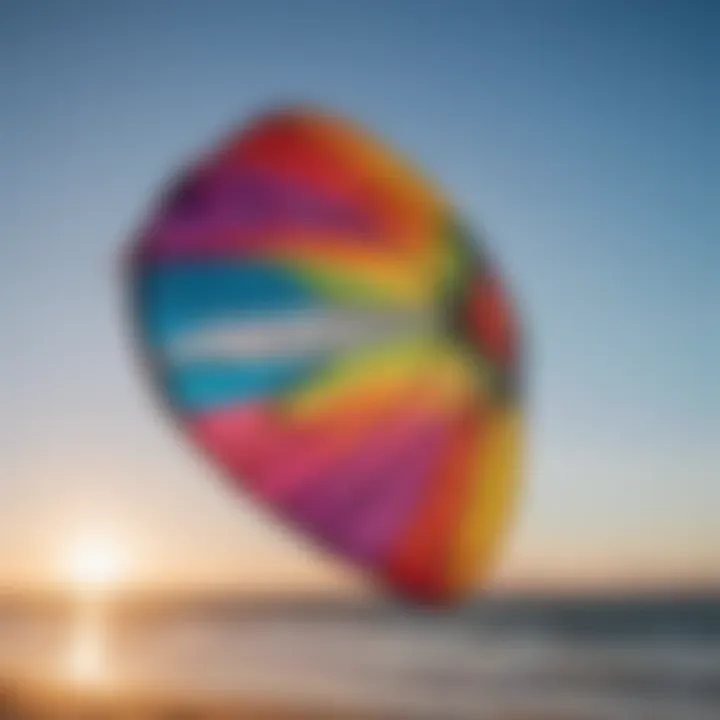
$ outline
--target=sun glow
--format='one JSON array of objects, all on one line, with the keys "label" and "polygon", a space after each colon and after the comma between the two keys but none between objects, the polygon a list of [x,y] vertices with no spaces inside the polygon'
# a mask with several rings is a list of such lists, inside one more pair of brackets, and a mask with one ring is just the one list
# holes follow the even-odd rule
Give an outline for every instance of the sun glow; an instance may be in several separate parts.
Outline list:
[{"label": "sun glow", "polygon": [[63,571],[67,580],[80,591],[89,592],[96,592],[105,591],[118,585],[124,579],[127,569],[127,558],[120,545],[103,536],[88,536],[80,539],[67,548],[63,562]]}]

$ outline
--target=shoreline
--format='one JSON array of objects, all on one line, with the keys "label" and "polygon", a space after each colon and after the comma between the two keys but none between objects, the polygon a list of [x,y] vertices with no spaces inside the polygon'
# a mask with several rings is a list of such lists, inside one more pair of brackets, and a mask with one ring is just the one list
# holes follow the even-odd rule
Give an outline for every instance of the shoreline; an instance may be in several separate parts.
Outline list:
[{"label": "shoreline", "polygon": [[[128,720],[242,720],[246,718],[254,720],[370,720],[374,715],[366,712],[351,712],[346,709],[310,706],[296,709],[282,702],[260,701],[255,699],[231,698],[223,699],[198,696],[180,691],[147,691],[130,689],[74,686],[69,683],[16,680],[0,680],[0,720],[7,720]],[[391,720],[396,716],[382,714]]]},{"label": "shoreline", "polygon": [[[302,707],[292,707],[287,703],[236,698],[220,699],[204,698],[180,692],[152,692],[128,689],[74,686],[68,683],[0,679],[0,720],[452,720],[452,717],[440,717],[426,713],[414,713],[409,715],[407,711],[386,709],[380,710],[354,709],[307,704]],[[536,713],[506,713],[489,715],[480,713],[473,716],[473,720],[598,720],[586,715],[564,715]]]}]

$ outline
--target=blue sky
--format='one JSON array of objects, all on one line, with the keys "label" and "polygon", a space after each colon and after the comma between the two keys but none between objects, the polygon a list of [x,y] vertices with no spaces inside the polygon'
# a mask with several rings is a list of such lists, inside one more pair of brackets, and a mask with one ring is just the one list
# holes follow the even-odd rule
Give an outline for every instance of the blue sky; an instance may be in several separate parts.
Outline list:
[{"label": "blue sky", "polygon": [[51,572],[59,550],[74,533],[113,533],[136,554],[136,574],[224,579],[253,585],[258,563],[271,558],[288,573],[337,572],[325,560],[297,549],[293,540],[215,480],[215,474],[175,433],[149,400],[128,345],[117,259],[152,198],[175,169],[249,114],[280,101],[313,101],[354,116],[400,147],[440,181],[474,226],[485,231],[492,252],[518,295],[530,337],[529,449],[523,507],[500,572],[501,581],[573,584],[589,577],[609,585],[645,575],[670,581],[720,581],[720,375],[720,247],[720,46],[720,9],[712,2],[330,2],[4,2],[0,6],[0,374],[0,581]]}]

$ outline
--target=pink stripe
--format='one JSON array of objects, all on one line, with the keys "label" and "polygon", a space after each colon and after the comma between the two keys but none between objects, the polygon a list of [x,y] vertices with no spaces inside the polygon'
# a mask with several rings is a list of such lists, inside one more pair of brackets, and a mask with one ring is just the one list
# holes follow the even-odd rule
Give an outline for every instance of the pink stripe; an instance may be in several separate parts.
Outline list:
[{"label": "pink stripe", "polygon": [[[382,429],[373,444],[364,445],[359,449],[351,463],[345,463],[304,491],[289,498],[283,503],[288,515],[327,539],[355,555],[371,556],[388,540],[412,497],[421,492],[425,466],[441,441],[443,423],[438,420],[437,413],[432,419],[416,412],[411,418],[405,417],[398,423]],[[354,514],[362,513],[362,501],[369,503],[363,530]],[[385,510],[383,496],[389,502]]]},{"label": "pink stripe", "polygon": [[304,506],[307,502],[312,506],[317,501],[321,506],[332,505],[354,491],[354,487],[363,487],[367,476],[372,474],[389,461],[414,437],[421,428],[430,422],[431,415],[427,410],[421,411],[416,407],[402,410],[394,420],[383,423],[381,427],[375,429],[372,437],[357,447],[351,458],[341,466],[332,468],[330,473],[317,479],[310,487],[300,488],[298,493],[286,498],[287,504]]},{"label": "pink stripe", "polygon": [[390,470],[384,477],[381,486],[368,505],[355,516],[347,519],[347,531],[350,542],[350,552],[368,563],[386,554],[388,548],[405,528],[424,496],[438,458],[447,438],[447,427],[437,426],[420,438],[403,459],[403,464]]},{"label": "pink stripe", "polygon": [[336,446],[325,432],[315,430],[310,434],[296,428],[283,426],[264,404],[216,411],[198,418],[193,422],[193,432],[210,454],[224,466],[234,480],[245,485],[296,522],[347,555],[369,563],[383,554],[407,522],[423,494],[448,433],[446,420],[430,408],[407,407],[393,420],[373,429],[370,441],[362,441],[349,448],[342,441],[342,434],[335,436]]},{"label": "pink stripe", "polygon": [[244,481],[253,486],[255,468],[269,455],[277,450],[278,444],[282,442],[277,424],[270,415],[266,407],[260,403],[248,406],[218,411],[194,419],[191,432],[199,441],[202,446],[233,475],[242,474]]}]

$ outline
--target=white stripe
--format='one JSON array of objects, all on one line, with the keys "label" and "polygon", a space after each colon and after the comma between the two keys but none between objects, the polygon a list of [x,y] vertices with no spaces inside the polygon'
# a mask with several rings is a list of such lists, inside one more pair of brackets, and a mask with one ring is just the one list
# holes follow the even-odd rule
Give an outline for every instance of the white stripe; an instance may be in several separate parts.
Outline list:
[{"label": "white stripe", "polygon": [[288,356],[309,356],[340,351],[345,351],[391,340],[430,335],[437,331],[437,320],[428,312],[390,312],[386,313],[353,311],[306,312],[270,319],[266,317],[249,317],[215,324],[183,337],[170,345],[167,353],[171,362],[180,363],[216,359],[251,359]]}]

